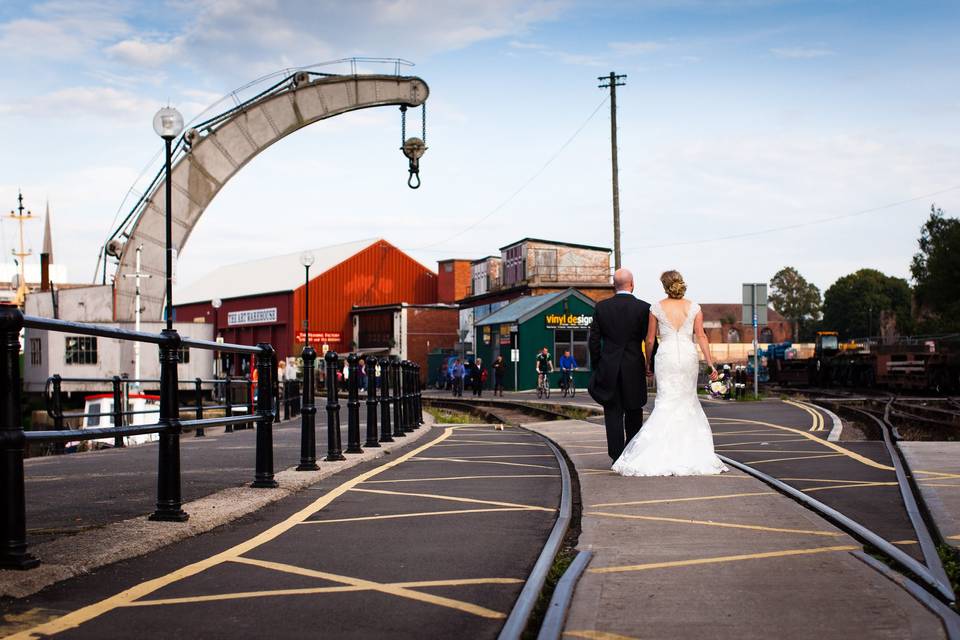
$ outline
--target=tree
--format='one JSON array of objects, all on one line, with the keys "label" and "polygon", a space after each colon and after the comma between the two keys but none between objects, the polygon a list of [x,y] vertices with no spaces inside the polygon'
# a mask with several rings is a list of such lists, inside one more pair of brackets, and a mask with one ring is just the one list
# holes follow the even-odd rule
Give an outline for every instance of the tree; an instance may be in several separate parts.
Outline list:
[{"label": "tree", "polygon": [[911,313],[911,289],[906,280],[886,275],[874,269],[862,269],[854,273],[843,276],[827,289],[824,295],[823,312],[823,329],[838,331],[843,339],[871,336],[880,332],[880,317],[884,312],[895,315],[898,333],[909,334],[913,328]]},{"label": "tree", "polygon": [[941,209],[931,204],[929,220],[923,225],[918,243],[920,251],[914,255],[911,267],[911,274],[915,283],[915,298],[924,330],[935,331],[942,330],[955,331],[960,330],[960,248],[960,220],[946,217]]},{"label": "tree", "polygon": [[770,281],[771,292],[769,298],[775,310],[787,319],[793,324],[793,340],[799,340],[801,323],[810,320],[815,320],[819,317],[821,305],[821,294],[818,288],[813,284],[808,282],[795,268],[787,266],[776,273]]}]

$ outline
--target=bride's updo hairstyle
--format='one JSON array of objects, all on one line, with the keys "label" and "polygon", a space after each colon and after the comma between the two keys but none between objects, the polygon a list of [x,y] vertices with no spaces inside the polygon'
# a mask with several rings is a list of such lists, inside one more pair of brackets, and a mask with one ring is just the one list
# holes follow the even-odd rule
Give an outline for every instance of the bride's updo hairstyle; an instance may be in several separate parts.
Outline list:
[{"label": "bride's updo hairstyle", "polygon": [[665,272],[659,277],[665,292],[671,299],[680,299],[684,297],[687,287],[681,274],[675,270],[670,270]]}]

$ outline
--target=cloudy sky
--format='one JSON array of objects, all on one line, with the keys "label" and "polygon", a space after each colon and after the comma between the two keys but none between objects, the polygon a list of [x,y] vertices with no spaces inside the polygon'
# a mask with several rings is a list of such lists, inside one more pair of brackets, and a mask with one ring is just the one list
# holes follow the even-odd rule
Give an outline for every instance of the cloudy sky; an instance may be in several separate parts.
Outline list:
[{"label": "cloudy sky", "polygon": [[[933,201],[955,216],[960,212],[960,41],[956,37],[960,5],[950,1],[625,0],[612,2],[563,0],[392,0],[337,2],[329,0],[57,0],[42,2],[0,2],[0,207],[13,208],[18,187],[35,213],[52,204],[56,261],[67,264],[74,282],[92,279],[99,247],[131,204],[128,194],[157,170],[161,143],[150,127],[155,110],[169,101],[191,119],[257,78],[282,70],[353,56],[402,57],[431,86],[427,121],[429,150],[422,161],[422,189],[409,191],[400,146],[399,115],[393,108],[357,112],[313,125],[269,148],[236,176],[209,207],[181,255],[178,277],[184,285],[222,264],[380,235],[434,268],[437,258],[485,256],[526,235],[612,247],[609,110],[595,78],[612,70],[629,76],[618,93],[624,262],[637,273],[639,294],[658,298],[657,275],[671,267],[687,275],[691,296],[706,302],[735,302],[741,281],[765,281],[782,266],[793,265],[823,289],[850,271],[869,266],[906,278],[920,227]],[[16,226],[2,222],[4,256],[14,246]],[[41,222],[29,228],[30,246],[39,251]]]}]

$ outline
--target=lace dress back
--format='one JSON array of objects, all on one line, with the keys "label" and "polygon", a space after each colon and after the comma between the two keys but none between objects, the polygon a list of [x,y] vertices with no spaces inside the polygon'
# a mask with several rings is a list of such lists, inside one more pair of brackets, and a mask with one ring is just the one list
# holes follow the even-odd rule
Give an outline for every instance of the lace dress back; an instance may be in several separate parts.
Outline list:
[{"label": "lace dress back", "polygon": [[660,343],[654,359],[654,366],[657,388],[654,410],[641,430],[630,442],[612,468],[622,475],[634,476],[715,474],[728,470],[715,454],[711,429],[697,396],[697,383],[699,364],[697,347],[693,339],[693,326],[701,307],[693,301],[689,304],[687,314],[680,326],[674,326],[658,301],[651,306],[651,313],[657,321]]}]

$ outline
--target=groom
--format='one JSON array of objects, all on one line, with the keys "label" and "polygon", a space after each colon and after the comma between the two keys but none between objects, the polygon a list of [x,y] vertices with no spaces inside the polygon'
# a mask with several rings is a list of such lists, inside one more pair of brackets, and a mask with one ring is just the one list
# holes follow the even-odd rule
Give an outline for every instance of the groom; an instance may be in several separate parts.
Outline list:
[{"label": "groom", "polygon": [[596,304],[589,335],[589,348],[593,371],[588,390],[592,398],[603,406],[609,457],[614,461],[621,455],[627,442],[637,434],[642,426],[643,408],[647,400],[646,363],[641,346],[647,334],[650,305],[633,296],[634,282],[632,273],[626,269],[618,269],[614,274],[615,295]]}]

